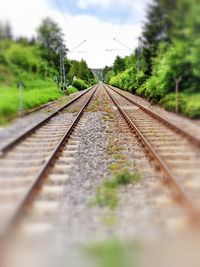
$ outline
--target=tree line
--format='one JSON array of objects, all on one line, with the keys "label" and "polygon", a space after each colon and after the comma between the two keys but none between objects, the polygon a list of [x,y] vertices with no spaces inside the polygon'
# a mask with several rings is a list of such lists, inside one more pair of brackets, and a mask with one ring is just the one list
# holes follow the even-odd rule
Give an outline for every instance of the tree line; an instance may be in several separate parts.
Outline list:
[{"label": "tree line", "polygon": [[141,38],[141,46],[137,48],[133,54],[124,58],[117,57],[112,67],[106,67],[103,71],[105,80],[111,84],[130,91],[138,95],[145,97],[152,102],[159,103],[168,109],[174,111],[176,108],[175,93],[175,88],[180,89],[179,104],[179,111],[191,117],[200,117],[200,91],[199,87],[200,81],[200,23],[199,16],[200,8],[198,0],[154,0],[148,7],[145,21]]},{"label": "tree line", "polygon": [[[0,23],[0,41],[3,47],[0,51],[0,64],[8,65],[8,61],[13,70],[13,63],[20,68],[37,74],[45,78],[47,77],[54,78],[54,81],[59,84],[60,78],[60,54],[61,48],[64,52],[64,65],[66,78],[66,87],[76,79],[80,80],[80,88],[84,87],[84,88],[95,82],[95,80],[92,72],[85,61],[69,60],[67,56],[68,49],[65,44],[63,32],[59,25],[50,18],[44,18],[38,28],[36,37],[31,38],[23,37],[23,36],[13,39],[12,29],[9,23],[4,24]],[[76,82],[78,87],[78,82]]]}]

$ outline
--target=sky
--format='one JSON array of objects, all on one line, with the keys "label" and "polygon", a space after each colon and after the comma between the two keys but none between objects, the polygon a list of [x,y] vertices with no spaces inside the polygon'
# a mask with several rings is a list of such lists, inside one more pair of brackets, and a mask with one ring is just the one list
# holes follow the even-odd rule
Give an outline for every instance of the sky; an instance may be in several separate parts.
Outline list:
[{"label": "sky", "polygon": [[[9,21],[12,27],[14,36],[25,36],[29,37],[36,36],[36,30],[44,17],[50,17],[57,22],[64,32],[66,45],[69,50],[68,57],[71,59],[75,59],[79,60],[83,58],[91,68],[102,68],[106,65],[111,66],[114,60],[117,55],[123,56],[131,54],[132,50],[137,46],[137,38],[141,35],[143,22],[145,21],[145,17],[147,6],[151,0],[0,0],[0,22]],[[73,50],[73,48],[85,41],[79,48]],[[131,49],[128,49],[117,41],[119,41]]]}]

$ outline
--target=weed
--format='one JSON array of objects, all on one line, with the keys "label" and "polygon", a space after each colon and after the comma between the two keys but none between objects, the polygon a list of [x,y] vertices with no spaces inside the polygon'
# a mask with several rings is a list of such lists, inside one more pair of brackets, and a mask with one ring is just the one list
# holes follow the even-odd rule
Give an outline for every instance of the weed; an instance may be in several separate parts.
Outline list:
[{"label": "weed", "polygon": [[102,221],[105,225],[110,227],[114,226],[117,222],[118,219],[116,215],[112,214],[107,214],[106,216],[102,217]]},{"label": "weed", "polygon": [[113,157],[116,161],[117,160],[123,161],[127,158],[126,157],[125,155],[120,153],[121,154],[114,154]]},{"label": "weed", "polygon": [[92,105],[86,110],[89,112],[95,112],[100,111],[101,101],[99,99],[95,99],[94,101],[93,99]]},{"label": "weed", "polygon": [[118,200],[117,191],[115,187],[108,187],[104,185],[99,187],[98,186],[96,193],[95,200],[94,198],[93,204],[96,205],[103,207],[108,207],[112,210],[115,209],[118,203]]},{"label": "weed", "polygon": [[139,182],[141,180],[141,176],[139,172],[131,173],[127,172],[129,171],[125,169],[123,172],[119,173],[116,174],[115,178],[115,182],[119,185],[125,185],[135,183],[135,182]]},{"label": "weed", "polygon": [[109,167],[110,170],[112,171],[116,171],[120,169],[121,167],[121,165],[117,163],[112,163]]},{"label": "weed", "polygon": [[101,242],[91,243],[91,244],[87,246],[86,250],[90,257],[94,260],[95,260],[95,266],[102,267],[134,267],[138,266],[138,261],[141,249],[139,245],[138,244],[134,242],[130,243],[124,243],[121,241],[117,239],[109,239]]},{"label": "weed", "polygon": [[141,175],[137,172],[133,173],[129,173],[126,169],[121,172],[116,173],[113,179],[109,179],[105,181],[102,185],[97,188],[95,197],[93,201],[92,202],[93,205],[97,205],[103,207],[107,207],[113,210],[117,207],[118,201],[118,190],[119,186],[124,185],[126,185],[138,182],[141,180]]}]

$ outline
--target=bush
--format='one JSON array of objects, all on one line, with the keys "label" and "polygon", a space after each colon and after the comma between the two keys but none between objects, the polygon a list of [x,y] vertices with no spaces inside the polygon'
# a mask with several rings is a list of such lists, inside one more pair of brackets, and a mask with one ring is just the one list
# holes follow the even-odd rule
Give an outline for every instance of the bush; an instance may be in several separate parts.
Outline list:
[{"label": "bush", "polygon": [[74,80],[72,83],[72,87],[73,86],[79,90],[82,90],[87,89],[88,85],[85,83],[86,82],[80,79],[76,79],[78,80]]},{"label": "bush", "polygon": [[37,48],[32,46],[26,46],[19,44],[13,44],[8,50],[6,53],[8,60],[11,64],[14,64],[23,69],[27,71],[31,71],[35,73],[37,73],[39,70],[40,62],[41,60],[38,54]]},{"label": "bush", "polygon": [[[196,93],[190,94],[185,93],[181,93],[179,96],[179,112],[191,118],[200,118],[200,94]],[[176,107],[176,95],[174,92],[173,94],[169,94],[163,98],[160,102],[164,107],[166,109],[170,111],[175,111]]]},{"label": "bush", "polygon": [[73,87],[74,86],[69,86],[67,89],[67,93],[70,94],[76,93],[78,91],[77,88]]},{"label": "bush", "polygon": [[[164,107],[166,109],[170,111],[173,111],[173,113],[176,109],[176,94],[174,93],[170,94],[169,94],[164,97],[160,102]],[[185,95],[181,94],[179,94],[179,111],[182,113],[184,113],[186,105],[186,100]]]},{"label": "bush", "polygon": [[185,115],[191,118],[200,118],[200,94],[195,94],[191,95],[186,95],[185,98],[187,104],[186,104],[184,112]]}]

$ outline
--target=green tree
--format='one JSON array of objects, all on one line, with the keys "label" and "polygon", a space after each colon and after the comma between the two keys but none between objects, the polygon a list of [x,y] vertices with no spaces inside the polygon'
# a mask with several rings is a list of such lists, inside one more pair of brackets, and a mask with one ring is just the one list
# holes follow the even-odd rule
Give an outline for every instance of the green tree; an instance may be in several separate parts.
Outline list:
[{"label": "green tree", "polygon": [[125,59],[124,59],[119,56],[117,56],[114,62],[113,69],[115,74],[117,74],[124,71],[126,68]]},{"label": "green tree", "polygon": [[144,47],[143,54],[147,63],[148,68],[147,69],[147,74],[151,76],[153,57],[154,59],[157,55],[159,44],[164,41],[165,42],[170,43],[171,41],[171,33],[173,26],[172,17],[172,13],[174,9],[175,9],[177,4],[177,0],[154,0],[152,4],[149,5],[147,12],[147,17],[145,25],[144,23],[143,33]]},{"label": "green tree", "polygon": [[62,49],[65,49],[65,47],[63,39],[63,33],[61,29],[58,25],[58,24],[54,22],[51,18],[45,18],[37,30],[37,41],[40,45],[42,50],[42,56],[49,64],[50,69],[51,67],[59,71],[60,66],[59,59],[59,52],[62,46]]}]

